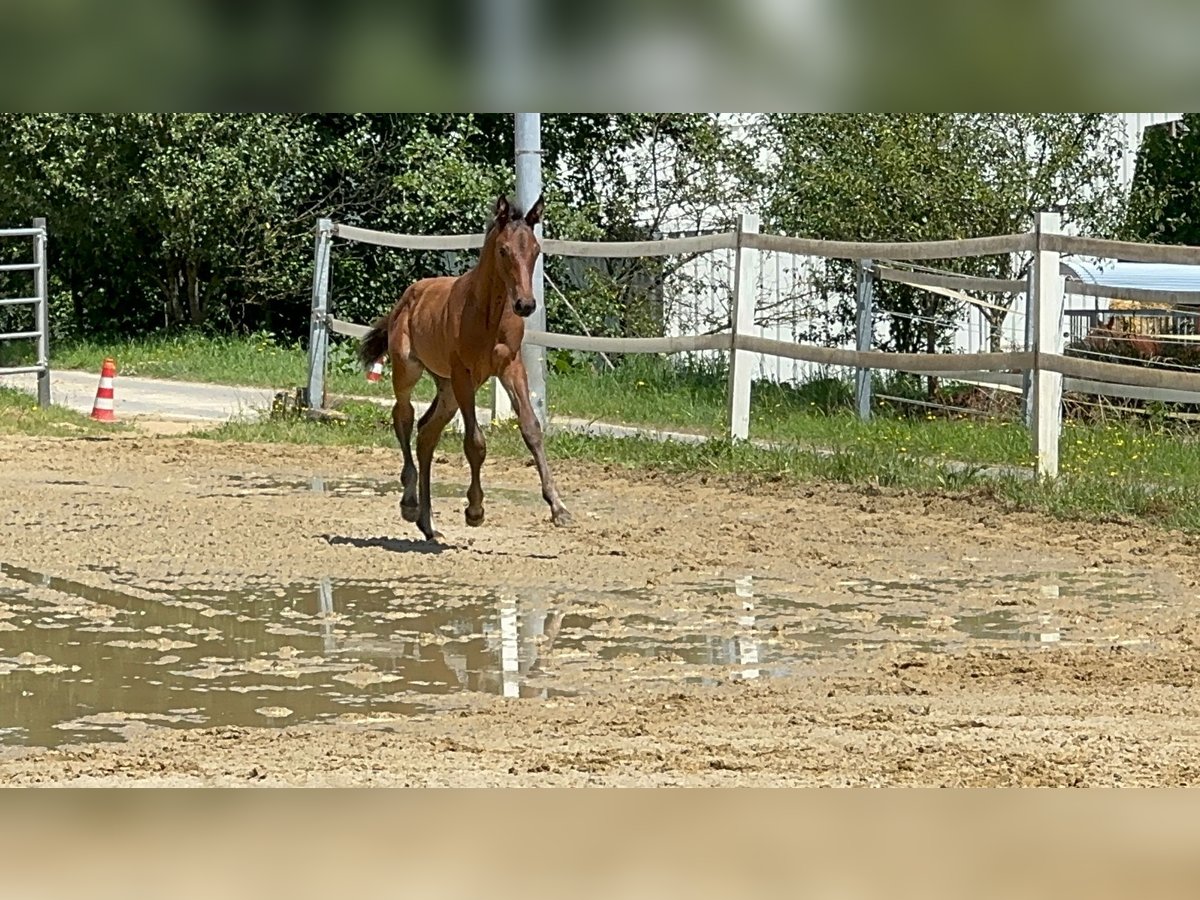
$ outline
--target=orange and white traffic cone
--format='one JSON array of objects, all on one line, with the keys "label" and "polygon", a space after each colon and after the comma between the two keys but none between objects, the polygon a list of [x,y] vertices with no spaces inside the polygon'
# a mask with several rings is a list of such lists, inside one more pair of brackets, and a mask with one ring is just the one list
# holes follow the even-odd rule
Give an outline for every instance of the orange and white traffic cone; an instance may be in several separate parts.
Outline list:
[{"label": "orange and white traffic cone", "polygon": [[115,361],[111,358],[106,358],[103,363],[100,380],[94,402],[91,418],[98,421],[107,422],[115,422],[114,407],[114,395],[113,382],[115,375]]},{"label": "orange and white traffic cone", "polygon": [[387,357],[379,357],[373,364],[366,374],[367,381],[374,383],[380,380],[383,369],[384,361]]}]

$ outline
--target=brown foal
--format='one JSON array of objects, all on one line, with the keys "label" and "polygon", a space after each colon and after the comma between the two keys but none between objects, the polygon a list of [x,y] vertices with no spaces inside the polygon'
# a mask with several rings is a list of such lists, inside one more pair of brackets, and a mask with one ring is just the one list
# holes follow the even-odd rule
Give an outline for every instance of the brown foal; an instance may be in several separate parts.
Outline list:
[{"label": "brown foal", "polygon": [[[526,319],[537,307],[532,291],[532,273],[541,249],[533,230],[544,210],[541,196],[524,215],[500,195],[477,264],[463,275],[418,279],[405,292],[389,314],[379,319],[361,342],[358,357],[366,369],[386,353],[391,358],[394,395],[393,426],[403,452],[401,514],[406,521],[415,522],[428,541],[442,538],[432,525],[430,480],[433,455],[443,429],[460,409],[464,426],[464,450],[472,472],[464,518],[468,526],[479,526],[485,521],[480,471],[486,455],[486,442],[476,419],[475,392],[490,377],[497,376],[512,401],[522,436],[538,468],[542,491],[556,525],[568,525],[571,518],[558,493],[545,458],[541,428],[530,401],[527,375],[520,353]],[[411,443],[414,413],[410,398],[412,389],[426,370],[438,385],[436,398],[417,424],[417,466],[413,461]]]}]

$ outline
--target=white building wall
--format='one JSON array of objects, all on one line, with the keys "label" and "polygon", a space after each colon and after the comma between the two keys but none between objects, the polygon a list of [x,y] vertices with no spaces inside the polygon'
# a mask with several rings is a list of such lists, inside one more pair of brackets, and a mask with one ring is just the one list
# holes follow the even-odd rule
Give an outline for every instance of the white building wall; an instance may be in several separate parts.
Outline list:
[{"label": "white building wall", "polygon": [[1121,184],[1128,190],[1134,177],[1136,158],[1144,132],[1147,127],[1174,121],[1179,121],[1182,117],[1183,113],[1120,113],[1125,125],[1126,140],[1119,166]]}]

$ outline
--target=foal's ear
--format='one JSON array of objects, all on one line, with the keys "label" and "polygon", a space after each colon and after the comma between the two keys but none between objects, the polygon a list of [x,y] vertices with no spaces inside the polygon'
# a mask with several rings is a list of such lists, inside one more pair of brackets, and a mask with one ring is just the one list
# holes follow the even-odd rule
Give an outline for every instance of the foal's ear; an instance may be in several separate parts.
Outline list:
[{"label": "foal's ear", "polygon": [[544,206],[544,195],[539,196],[528,212],[524,215],[524,220],[531,228],[536,226],[540,222]]},{"label": "foal's ear", "polygon": [[507,196],[503,193],[498,196],[494,211],[495,222],[498,227],[504,227],[510,221],[511,209]]}]

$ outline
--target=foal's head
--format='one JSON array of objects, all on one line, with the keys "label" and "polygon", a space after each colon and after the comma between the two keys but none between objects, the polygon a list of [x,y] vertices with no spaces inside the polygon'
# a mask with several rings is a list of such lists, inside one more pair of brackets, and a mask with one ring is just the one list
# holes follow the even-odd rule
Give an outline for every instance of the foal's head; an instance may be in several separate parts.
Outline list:
[{"label": "foal's head", "polygon": [[525,215],[510,205],[506,196],[502,194],[497,201],[491,231],[495,232],[491,248],[493,266],[504,286],[507,299],[518,316],[527,317],[536,309],[532,286],[532,274],[541,249],[533,230],[540,220],[544,204],[541,195]]}]

